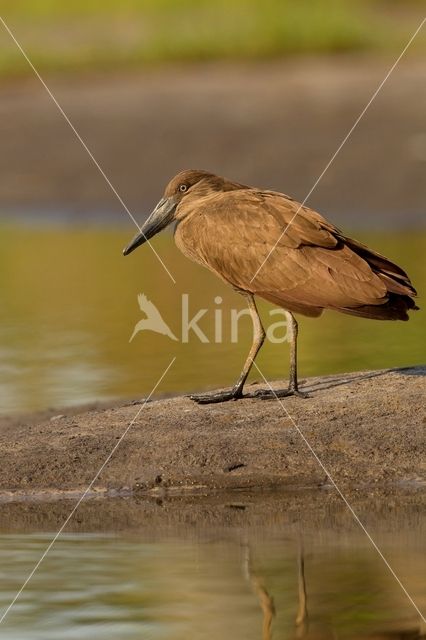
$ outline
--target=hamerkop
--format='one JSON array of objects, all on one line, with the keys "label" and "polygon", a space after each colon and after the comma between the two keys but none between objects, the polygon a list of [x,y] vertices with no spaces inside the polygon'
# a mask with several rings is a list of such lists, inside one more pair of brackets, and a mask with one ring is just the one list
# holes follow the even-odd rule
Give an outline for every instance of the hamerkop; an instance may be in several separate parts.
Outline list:
[{"label": "hamerkop", "polygon": [[[162,198],[144,224],[140,232],[124,250],[125,256],[173,222],[177,223],[174,236],[177,246],[189,258],[211,270],[247,299],[254,326],[253,343],[238,381],[231,390],[219,393],[190,396],[199,403],[220,402],[243,397],[243,387],[255,358],[264,341],[265,334],[253,296],[259,296],[283,308],[288,313],[291,347],[289,386],[287,390],[273,392],[279,396],[300,395],[297,376],[297,324],[293,313],[314,317],[319,317],[325,308],[365,318],[384,320],[408,320],[408,310],[417,308],[413,299],[416,292],[404,270],[383,256],[355,240],[349,238],[319,214],[281,193],[246,186],[201,170],[184,170],[170,181]],[[273,395],[269,389],[255,394],[264,398]]]}]

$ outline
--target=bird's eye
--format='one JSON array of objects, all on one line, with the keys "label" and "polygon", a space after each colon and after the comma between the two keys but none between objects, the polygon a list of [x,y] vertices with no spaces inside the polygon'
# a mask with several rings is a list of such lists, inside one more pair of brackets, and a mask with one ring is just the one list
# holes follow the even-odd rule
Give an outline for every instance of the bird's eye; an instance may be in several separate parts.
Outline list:
[{"label": "bird's eye", "polygon": [[179,191],[182,192],[186,192],[188,188],[189,187],[185,184],[181,184],[179,187]]}]

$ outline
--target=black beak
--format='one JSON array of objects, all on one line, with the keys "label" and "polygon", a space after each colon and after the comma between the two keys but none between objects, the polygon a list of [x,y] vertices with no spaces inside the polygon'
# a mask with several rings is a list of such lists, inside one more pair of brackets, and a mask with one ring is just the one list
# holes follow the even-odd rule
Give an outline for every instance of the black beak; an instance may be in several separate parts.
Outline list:
[{"label": "black beak", "polygon": [[159,202],[142,227],[139,234],[137,235],[123,251],[123,255],[127,255],[139,246],[143,244],[152,237],[158,233],[172,222],[174,218],[174,214],[177,206],[177,201],[172,197],[164,198]]}]

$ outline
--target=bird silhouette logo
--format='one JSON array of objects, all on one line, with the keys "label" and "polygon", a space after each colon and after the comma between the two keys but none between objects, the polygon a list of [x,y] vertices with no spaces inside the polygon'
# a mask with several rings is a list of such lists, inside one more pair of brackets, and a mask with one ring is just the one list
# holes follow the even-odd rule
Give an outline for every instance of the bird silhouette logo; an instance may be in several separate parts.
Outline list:
[{"label": "bird silhouette logo", "polygon": [[132,334],[129,340],[129,344],[138,332],[146,330],[150,330],[167,336],[176,342],[178,339],[163,319],[158,309],[144,294],[140,293],[138,296],[138,303],[141,310],[146,316],[146,318],[139,320],[135,326]]}]

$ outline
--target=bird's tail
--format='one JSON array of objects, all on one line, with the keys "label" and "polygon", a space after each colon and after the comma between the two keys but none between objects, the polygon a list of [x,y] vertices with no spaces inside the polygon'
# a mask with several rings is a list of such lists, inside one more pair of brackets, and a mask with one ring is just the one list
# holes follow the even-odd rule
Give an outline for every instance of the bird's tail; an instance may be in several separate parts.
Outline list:
[{"label": "bird's tail", "polygon": [[364,245],[355,240],[346,238],[345,241],[350,248],[368,263],[373,272],[379,277],[387,288],[388,300],[386,303],[378,305],[365,305],[354,308],[348,308],[340,309],[342,312],[357,316],[374,319],[387,320],[401,320],[405,321],[409,319],[408,310],[418,310],[419,308],[415,303],[414,297],[418,295],[408,275],[403,269],[382,255],[373,251]]},{"label": "bird's tail", "polygon": [[353,308],[339,308],[339,311],[347,314],[371,319],[388,320],[401,320],[406,321],[409,319],[408,312],[410,310],[418,310],[419,308],[411,297],[405,295],[390,293],[388,301],[386,303],[379,305],[364,305]]}]

